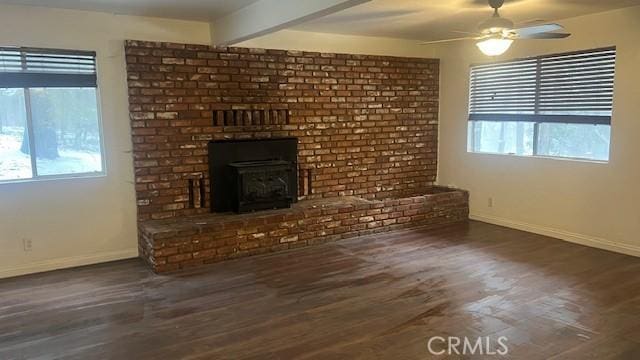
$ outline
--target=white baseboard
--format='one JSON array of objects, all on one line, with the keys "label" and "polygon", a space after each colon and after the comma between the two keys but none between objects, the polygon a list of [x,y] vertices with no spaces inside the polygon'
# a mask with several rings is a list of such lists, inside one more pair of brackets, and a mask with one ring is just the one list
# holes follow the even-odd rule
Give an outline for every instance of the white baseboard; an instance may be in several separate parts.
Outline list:
[{"label": "white baseboard", "polygon": [[557,229],[531,224],[515,221],[509,219],[491,216],[492,215],[470,214],[470,219],[506,227],[555,238],[582,245],[601,249],[638,257],[640,257],[640,247],[632,245],[617,243],[601,238],[589,236]]},{"label": "white baseboard", "polygon": [[[640,257],[640,247],[626,244],[617,243],[604,239],[580,234],[538,225],[515,221],[509,219],[497,217],[489,215],[475,214],[470,214],[470,219],[551,237],[578,244],[601,249],[638,257]],[[67,268],[138,257],[138,248],[108,252],[98,254],[86,255],[40,261],[7,268],[0,268],[0,279],[29,274]]]},{"label": "white baseboard", "polygon": [[98,254],[84,255],[62,258],[40,261],[7,268],[0,268],[0,279],[5,278],[35,273],[74,267],[125,259],[134,258],[138,256],[138,248],[124,250],[100,253]]}]

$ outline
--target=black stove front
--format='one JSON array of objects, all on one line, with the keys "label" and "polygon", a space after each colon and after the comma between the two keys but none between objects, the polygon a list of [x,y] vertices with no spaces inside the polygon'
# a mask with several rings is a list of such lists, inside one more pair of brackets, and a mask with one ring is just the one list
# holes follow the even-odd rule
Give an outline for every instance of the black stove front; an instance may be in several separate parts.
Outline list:
[{"label": "black stove front", "polygon": [[280,138],[278,139],[213,141],[209,143],[209,163],[211,195],[211,208],[212,212],[234,211],[239,213],[289,207],[292,203],[297,201],[297,138]]},{"label": "black stove front", "polygon": [[294,171],[294,166],[290,161],[278,160],[264,160],[262,161],[234,162],[229,165],[233,171],[233,176],[235,183],[233,197],[234,211],[241,213],[269,209],[289,207],[292,202],[292,198],[289,192],[291,175]]}]

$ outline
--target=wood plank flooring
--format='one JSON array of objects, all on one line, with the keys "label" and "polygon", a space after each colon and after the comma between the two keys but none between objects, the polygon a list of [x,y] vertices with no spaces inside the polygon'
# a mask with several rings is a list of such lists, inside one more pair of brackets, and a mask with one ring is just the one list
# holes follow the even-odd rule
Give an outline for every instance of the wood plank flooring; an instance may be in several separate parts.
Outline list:
[{"label": "wood plank flooring", "polygon": [[[412,230],[359,238],[287,252],[229,261],[187,273],[159,276],[152,273],[137,259],[0,280],[0,359],[404,359],[457,358],[429,355],[426,344],[430,336],[508,337],[509,359],[640,359],[640,259],[584,247],[541,236],[476,222],[429,230]],[[484,358],[468,355],[463,358]]]}]

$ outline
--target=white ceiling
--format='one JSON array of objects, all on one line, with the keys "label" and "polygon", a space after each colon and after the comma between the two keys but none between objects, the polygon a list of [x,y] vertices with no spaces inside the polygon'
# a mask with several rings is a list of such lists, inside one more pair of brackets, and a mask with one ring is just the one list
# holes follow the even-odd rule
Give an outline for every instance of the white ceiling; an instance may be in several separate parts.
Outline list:
[{"label": "white ceiling", "polygon": [[[373,0],[361,5],[296,26],[295,29],[307,31],[424,40],[435,40],[462,36],[457,31],[473,32],[481,21],[491,16],[491,10],[487,4],[487,0]],[[0,0],[0,4],[12,4],[99,11],[120,14],[150,16],[190,20],[209,21],[223,16],[257,1],[258,0]],[[532,20],[543,20],[550,21],[631,6],[640,5],[640,0],[507,0],[501,11],[502,16],[517,22],[526,22]]]},{"label": "white ceiling", "polygon": [[[478,23],[493,15],[487,0],[371,0],[373,1],[297,26],[298,30],[370,36],[376,36],[422,40],[435,40],[465,36],[452,31],[476,32]],[[538,20],[552,21],[631,6],[640,5],[640,0],[506,0],[501,10],[501,15],[517,23]]]},{"label": "white ceiling", "polygon": [[120,14],[146,16],[201,21],[210,21],[242,8],[258,0],[0,0],[0,4],[26,5],[33,6],[42,6],[56,8],[96,11]]}]

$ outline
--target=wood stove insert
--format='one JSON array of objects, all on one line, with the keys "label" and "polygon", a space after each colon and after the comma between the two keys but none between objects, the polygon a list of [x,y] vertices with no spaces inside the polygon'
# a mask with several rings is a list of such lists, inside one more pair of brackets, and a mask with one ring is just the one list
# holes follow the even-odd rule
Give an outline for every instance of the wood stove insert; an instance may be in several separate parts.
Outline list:
[{"label": "wood stove insert", "polygon": [[209,162],[211,201],[211,212],[223,212],[234,211],[239,213],[289,207],[292,203],[297,201],[297,138],[279,138],[275,139],[210,141],[209,146]]}]

